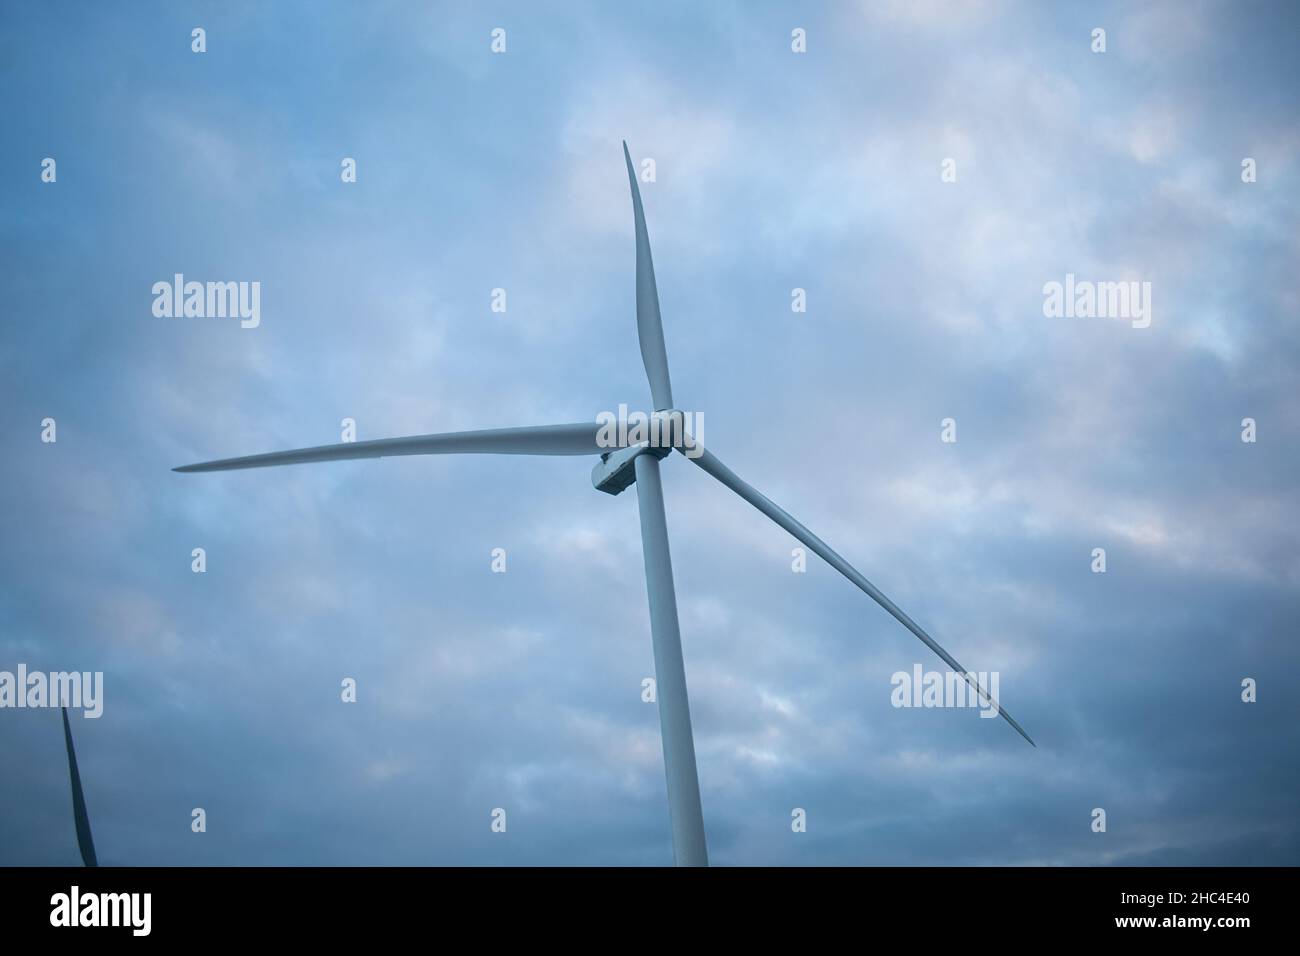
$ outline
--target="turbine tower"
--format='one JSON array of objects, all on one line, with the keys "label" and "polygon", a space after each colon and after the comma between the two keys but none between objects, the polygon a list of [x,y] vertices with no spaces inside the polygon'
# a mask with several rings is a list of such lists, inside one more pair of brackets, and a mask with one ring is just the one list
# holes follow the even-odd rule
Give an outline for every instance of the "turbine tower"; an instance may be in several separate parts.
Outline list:
[{"label": "turbine tower", "polygon": [[[867,594],[957,672],[1032,745],[1030,737],[960,664],[874,585],[807,528],[735,474],[713,454],[679,428],[674,444],[629,444],[612,449],[602,439],[602,425],[591,423],[519,427],[413,436],[337,444],[218,460],[175,468],[179,472],[206,472],[338,460],[413,455],[481,453],[519,455],[600,456],[591,473],[594,487],[615,496],[635,482],[637,489],[670,817],[675,863],[684,866],[705,866],[708,860],[659,465],[673,447],[791,534]],[[685,419],[674,406],[650,245],[638,182],[625,141],[623,147],[632,197],[636,254],[636,313],[640,348],[658,422]]]}]

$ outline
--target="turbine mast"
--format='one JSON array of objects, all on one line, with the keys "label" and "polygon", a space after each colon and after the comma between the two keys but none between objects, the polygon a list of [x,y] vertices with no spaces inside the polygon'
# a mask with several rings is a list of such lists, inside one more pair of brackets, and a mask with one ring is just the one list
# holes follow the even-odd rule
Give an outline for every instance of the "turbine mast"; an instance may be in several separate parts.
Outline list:
[{"label": "turbine mast", "polygon": [[708,860],[671,561],[658,458],[651,454],[638,454],[634,460],[649,605],[657,694],[675,861],[678,866],[708,866]]}]

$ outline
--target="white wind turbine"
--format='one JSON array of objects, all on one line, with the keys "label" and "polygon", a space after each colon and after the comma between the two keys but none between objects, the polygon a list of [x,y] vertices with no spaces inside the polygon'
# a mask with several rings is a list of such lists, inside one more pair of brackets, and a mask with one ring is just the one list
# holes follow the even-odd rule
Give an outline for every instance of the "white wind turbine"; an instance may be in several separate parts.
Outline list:
[{"label": "white wind turbine", "polygon": [[[179,472],[203,472],[338,460],[410,455],[471,453],[523,455],[600,456],[591,476],[596,489],[616,495],[635,482],[637,489],[674,854],[677,865],[707,865],[707,854],[660,474],[660,462],[673,449],[634,444],[612,450],[597,441],[602,426],[594,422],[422,435],[337,444],[219,460],[175,468]],[[713,454],[679,433],[676,450],[691,449],[688,458],[790,533],[868,595],[956,671],[1030,743],[1028,735],[961,665],[875,586],[805,526],[736,475]],[[651,253],[639,187],[625,142],[623,146],[631,188],[636,238],[636,306],[639,341],[657,418],[682,416],[674,407]]]}]

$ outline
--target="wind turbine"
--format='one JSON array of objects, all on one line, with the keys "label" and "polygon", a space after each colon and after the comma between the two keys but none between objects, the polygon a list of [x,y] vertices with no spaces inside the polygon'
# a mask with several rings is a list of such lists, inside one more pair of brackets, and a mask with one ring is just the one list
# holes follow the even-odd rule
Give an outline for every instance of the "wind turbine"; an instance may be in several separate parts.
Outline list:
[{"label": "wind turbine", "polygon": [[[734,473],[711,452],[685,435],[672,446],[632,444],[611,451],[597,439],[602,427],[596,422],[422,435],[337,444],[218,460],[175,468],[179,472],[205,472],[326,461],[408,455],[471,453],[520,455],[601,456],[591,475],[595,488],[616,495],[635,482],[637,488],[662,739],[675,863],[685,866],[707,866],[706,845],[659,465],[674,447],[817,554],[893,616],[957,672],[1032,745],[1025,731],[952,656],[874,585],[806,527]],[[640,349],[651,390],[656,418],[682,415],[674,406],[649,239],[638,184],[626,142],[622,143],[632,196],[636,253],[636,312]]]},{"label": "wind turbine", "polygon": [[66,706],[62,708],[62,718],[71,784],[74,816],[78,846],[84,865],[88,867],[97,867],[98,863],[92,836],[73,743]]}]

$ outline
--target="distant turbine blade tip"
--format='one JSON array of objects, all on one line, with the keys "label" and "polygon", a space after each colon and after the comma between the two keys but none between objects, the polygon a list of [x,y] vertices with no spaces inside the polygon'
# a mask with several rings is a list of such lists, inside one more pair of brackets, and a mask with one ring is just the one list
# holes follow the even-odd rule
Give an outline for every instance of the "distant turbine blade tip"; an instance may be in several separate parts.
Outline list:
[{"label": "distant turbine blade tip", "polygon": [[1036,743],[1018,723],[1003,710],[1002,714],[1019,734],[1036,749]]}]

